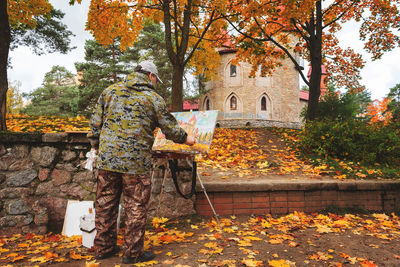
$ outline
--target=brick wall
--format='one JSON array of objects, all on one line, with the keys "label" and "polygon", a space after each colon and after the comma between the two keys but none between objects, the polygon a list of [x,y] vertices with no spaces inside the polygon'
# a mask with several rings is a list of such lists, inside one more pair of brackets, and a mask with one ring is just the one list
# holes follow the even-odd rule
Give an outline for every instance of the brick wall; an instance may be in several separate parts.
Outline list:
[{"label": "brick wall", "polygon": [[[385,212],[400,211],[400,183],[398,183],[391,189],[361,190],[314,190],[310,191],[304,190],[293,191],[289,190],[281,191],[264,191],[242,192],[207,192],[210,199],[218,215],[226,215],[253,214],[258,215],[269,214],[280,215],[290,213],[294,211],[313,212],[323,211],[330,207],[345,208],[356,208],[370,211]],[[212,216],[213,213],[207,200],[203,192],[199,191],[197,194],[196,205],[196,210],[199,215]]]}]

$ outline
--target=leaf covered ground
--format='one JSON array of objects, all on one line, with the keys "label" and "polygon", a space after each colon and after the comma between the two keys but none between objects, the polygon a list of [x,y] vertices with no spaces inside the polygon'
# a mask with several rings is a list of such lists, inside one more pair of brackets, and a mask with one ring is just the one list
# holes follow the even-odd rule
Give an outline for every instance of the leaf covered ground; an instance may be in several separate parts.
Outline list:
[{"label": "leaf covered ground", "polygon": [[[397,215],[375,214],[364,215],[346,214],[305,214],[298,211],[281,217],[265,216],[226,217],[220,219],[220,226],[215,220],[195,217],[172,221],[165,218],[154,218],[146,234],[145,249],[155,251],[156,257],[153,261],[132,265],[136,266],[282,266],[400,266],[400,219]],[[53,234],[43,235],[27,234],[0,238],[0,266],[122,266],[120,255],[100,261],[94,260],[92,251],[80,246],[81,238],[74,236],[70,238]],[[122,244],[123,227],[117,243]]]},{"label": "leaf covered ground", "polygon": [[[322,213],[305,214],[301,213],[293,213],[282,217],[264,216],[229,217],[221,218],[221,227],[213,220],[196,217],[173,221],[157,217],[148,228],[146,243],[146,249],[154,250],[157,256],[154,261],[135,265],[138,266],[313,266],[400,266],[400,220],[396,215],[374,214],[369,215]],[[267,129],[216,129],[209,155],[198,158],[202,176],[214,175],[216,171],[225,174],[219,177],[225,179],[234,179],[239,176],[249,179],[267,175],[302,176],[317,179],[325,175],[341,180],[349,178],[381,178],[378,168],[363,168],[356,163],[336,161],[336,165],[328,164],[321,160],[311,161],[300,157],[297,151],[289,145],[296,142],[296,132],[291,130]],[[4,237],[0,237],[0,266],[122,266],[120,256],[101,261],[94,261],[93,252],[81,246],[80,236],[68,238],[55,234],[41,235],[28,234]],[[8,117],[9,130],[17,132],[44,132],[87,131],[87,122],[84,118],[67,119],[42,117],[37,119],[21,116]],[[118,240],[121,246],[123,232]]]}]

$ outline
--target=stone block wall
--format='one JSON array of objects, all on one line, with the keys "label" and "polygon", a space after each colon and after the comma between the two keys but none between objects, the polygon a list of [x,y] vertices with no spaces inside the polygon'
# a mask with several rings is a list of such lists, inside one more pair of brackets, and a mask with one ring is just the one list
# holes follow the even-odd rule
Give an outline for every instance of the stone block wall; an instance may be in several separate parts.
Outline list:
[{"label": "stone block wall", "polygon": [[[90,148],[85,132],[75,133],[26,134],[18,133],[0,133],[0,234],[21,233],[33,232],[37,233],[54,232],[61,232],[68,200],[95,200],[96,182],[96,171],[92,172],[85,169],[86,155]],[[167,172],[163,189],[162,184],[166,169],[164,159],[159,159],[153,178],[152,197],[150,201],[150,217],[155,215],[173,217],[187,215],[195,213],[194,206],[194,199],[186,200],[177,195],[169,172]],[[191,169],[186,166],[187,162],[181,159],[180,164],[187,168],[178,175],[183,192],[190,190]],[[156,211],[159,202],[161,190],[162,191],[160,208]]]},{"label": "stone block wall", "polygon": [[285,122],[268,120],[254,119],[244,119],[228,120],[224,120],[220,119],[222,120],[217,120],[216,126],[218,127],[225,128],[238,128],[251,127],[253,128],[272,127],[288,128],[293,129],[301,129],[303,125],[302,123],[298,122]]},{"label": "stone block wall", "polygon": [[[299,111],[300,107],[299,90],[299,75],[292,62],[288,59],[282,61],[282,66],[276,69],[272,75],[262,78],[258,72],[255,77],[250,77],[251,65],[245,62],[241,62],[237,67],[237,73],[234,77],[230,77],[230,62],[234,59],[236,54],[234,52],[221,54],[221,62],[217,72],[216,78],[206,83],[207,94],[203,95],[199,102],[199,110],[206,110],[205,100],[208,98],[211,110],[219,110],[218,120],[253,120],[276,121],[284,123],[300,123]],[[237,106],[236,110],[230,110],[229,98],[233,95],[237,98]],[[260,100],[264,95],[266,98],[266,111],[261,111],[261,105]]]}]

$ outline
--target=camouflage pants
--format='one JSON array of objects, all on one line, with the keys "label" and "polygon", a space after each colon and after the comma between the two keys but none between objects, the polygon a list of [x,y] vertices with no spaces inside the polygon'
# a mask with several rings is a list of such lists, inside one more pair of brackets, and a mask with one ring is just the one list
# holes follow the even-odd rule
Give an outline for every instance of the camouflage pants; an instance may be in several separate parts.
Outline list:
[{"label": "camouflage pants", "polygon": [[103,255],[113,250],[117,243],[117,218],[121,193],[123,193],[124,213],[125,222],[126,227],[122,249],[124,257],[135,257],[139,255],[143,252],[143,248],[148,205],[151,193],[151,179],[150,174],[146,175],[137,175],[127,174],[103,170],[99,170],[97,181],[97,188],[95,208],[95,221],[97,233],[95,238],[94,245],[96,255]]}]

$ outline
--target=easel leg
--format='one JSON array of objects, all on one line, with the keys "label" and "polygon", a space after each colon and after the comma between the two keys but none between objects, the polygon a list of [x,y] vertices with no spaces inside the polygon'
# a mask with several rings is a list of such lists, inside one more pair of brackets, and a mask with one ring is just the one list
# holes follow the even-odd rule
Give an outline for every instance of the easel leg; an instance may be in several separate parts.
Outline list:
[{"label": "easel leg", "polygon": [[[202,189],[211,208],[213,212],[215,218],[217,222],[219,227],[221,228],[218,214],[216,212],[209,198],[205,188],[203,184],[199,174],[196,167],[196,170],[194,170],[192,171],[196,171],[196,173],[197,179],[198,179]],[[193,169],[195,164],[193,164],[187,159],[188,164],[189,164]],[[193,162],[195,161],[193,156]]]},{"label": "easel leg", "polygon": [[214,208],[209,198],[205,188],[203,184],[199,174],[197,172],[197,177],[201,186],[202,189],[212,210],[214,214],[214,216],[217,222],[219,227],[221,228],[220,225],[219,217]]},{"label": "easel leg", "polygon": [[162,193],[163,195],[166,180],[168,169],[169,168],[165,168],[163,179],[161,187],[161,190],[159,196],[158,204],[156,210],[156,215],[158,218],[159,214],[159,211],[161,203]]}]

